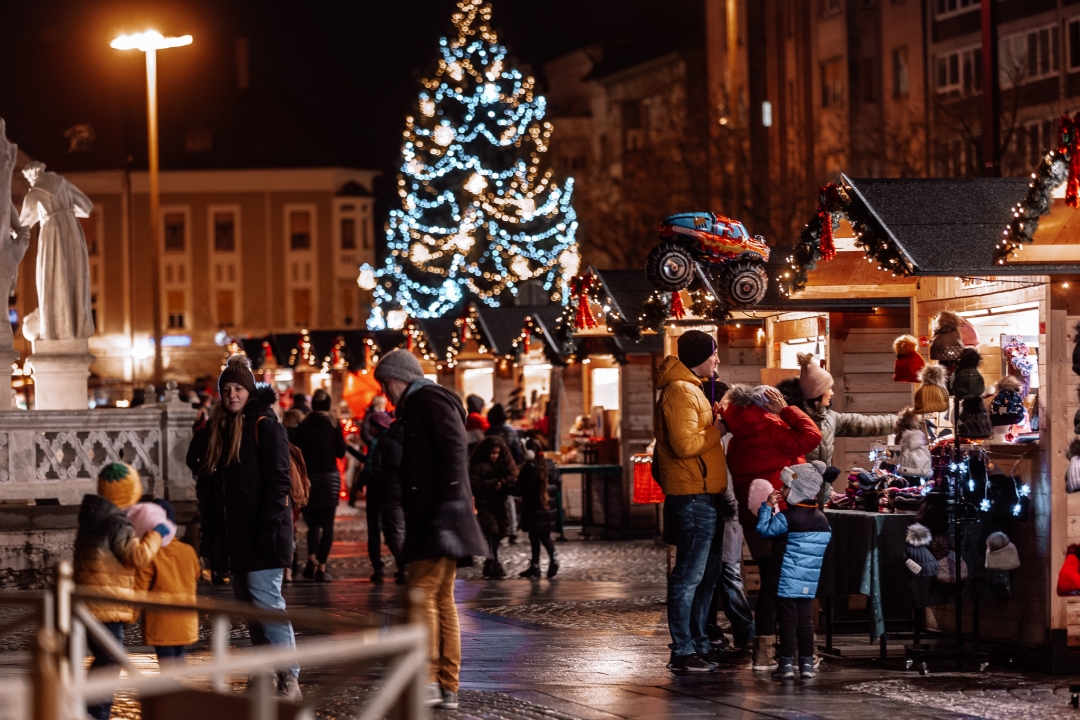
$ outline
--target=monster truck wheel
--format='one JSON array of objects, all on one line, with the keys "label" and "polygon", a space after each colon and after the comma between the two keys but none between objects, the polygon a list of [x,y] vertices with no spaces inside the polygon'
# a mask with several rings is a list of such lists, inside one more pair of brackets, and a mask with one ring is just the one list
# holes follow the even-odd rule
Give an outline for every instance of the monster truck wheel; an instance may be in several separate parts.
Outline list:
[{"label": "monster truck wheel", "polygon": [[656,246],[648,255],[645,267],[647,279],[658,290],[666,292],[675,292],[683,289],[690,285],[694,277],[695,267],[695,260],[689,251],[680,245],[672,242],[665,242]]},{"label": "monster truck wheel", "polygon": [[744,308],[756,305],[764,298],[768,285],[768,276],[761,264],[745,260],[734,263],[723,269],[720,275],[718,291],[723,294],[728,306],[732,308]]}]

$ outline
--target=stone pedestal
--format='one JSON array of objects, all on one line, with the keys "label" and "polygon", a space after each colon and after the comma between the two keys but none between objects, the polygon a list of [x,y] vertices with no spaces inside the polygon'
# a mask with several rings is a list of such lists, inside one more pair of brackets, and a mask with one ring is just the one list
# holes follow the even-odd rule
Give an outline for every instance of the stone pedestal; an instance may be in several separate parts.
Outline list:
[{"label": "stone pedestal", "polygon": [[85,410],[88,406],[88,387],[89,367],[95,358],[90,354],[87,339],[55,340],[39,340],[33,341],[33,355],[27,360],[32,370],[35,392],[35,410]]},{"label": "stone pedestal", "polygon": [[13,393],[11,385],[12,373],[12,364],[18,361],[19,357],[19,353],[9,348],[7,349],[0,349],[0,411],[4,411],[13,409]]}]

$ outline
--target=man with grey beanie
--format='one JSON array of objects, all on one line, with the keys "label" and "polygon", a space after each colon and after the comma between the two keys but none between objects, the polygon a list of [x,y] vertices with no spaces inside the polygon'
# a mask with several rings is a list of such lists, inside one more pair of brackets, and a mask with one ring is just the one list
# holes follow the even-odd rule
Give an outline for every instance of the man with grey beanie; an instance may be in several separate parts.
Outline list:
[{"label": "man with grey beanie", "polygon": [[412,353],[400,348],[382,357],[373,374],[394,407],[405,432],[399,473],[406,524],[406,535],[402,555],[407,568],[409,587],[423,589],[425,614],[431,645],[431,705],[449,709],[457,709],[461,654],[460,630],[454,595],[457,560],[487,555],[488,548],[475,517],[468,471],[468,458],[464,407],[457,395],[424,377],[423,367]]}]

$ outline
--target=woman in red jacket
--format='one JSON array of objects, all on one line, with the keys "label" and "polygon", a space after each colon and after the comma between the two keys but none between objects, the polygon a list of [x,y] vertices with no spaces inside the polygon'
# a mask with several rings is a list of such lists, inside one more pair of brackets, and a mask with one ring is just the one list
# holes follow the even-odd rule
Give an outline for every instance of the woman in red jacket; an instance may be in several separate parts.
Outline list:
[{"label": "woman in red jacket", "polygon": [[755,614],[756,634],[752,667],[756,669],[769,669],[774,666],[772,655],[775,624],[775,587],[770,593],[769,572],[770,543],[757,533],[757,519],[748,509],[749,486],[755,478],[765,478],[776,490],[781,487],[780,473],[783,468],[803,463],[805,454],[816,449],[821,442],[822,434],[812,419],[796,407],[788,406],[781,393],[773,387],[737,385],[732,387],[723,399],[722,418],[732,436],[727,449],[727,461],[739,508],[739,518],[751,555],[758,564],[762,585]]}]

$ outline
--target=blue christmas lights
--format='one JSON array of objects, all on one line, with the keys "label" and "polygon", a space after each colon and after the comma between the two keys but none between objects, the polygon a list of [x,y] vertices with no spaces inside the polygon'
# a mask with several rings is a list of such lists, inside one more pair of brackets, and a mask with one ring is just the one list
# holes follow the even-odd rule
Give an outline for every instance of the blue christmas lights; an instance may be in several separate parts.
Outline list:
[{"label": "blue christmas lights", "polygon": [[382,268],[363,266],[357,283],[373,292],[375,307],[367,323],[370,330],[384,329],[400,323],[399,310],[416,319],[438,318],[455,307],[469,293],[493,307],[504,290],[516,295],[518,284],[536,280],[557,300],[566,300],[569,280],[577,273],[580,262],[576,244],[577,216],[571,204],[573,179],[557,184],[549,170],[541,170],[541,157],[547,152],[552,126],[544,120],[547,101],[534,93],[534,80],[505,65],[506,52],[489,26],[491,9],[480,0],[462,0],[453,18],[459,36],[439,39],[441,56],[434,79],[425,80],[418,101],[418,115],[408,117],[403,135],[401,174],[397,184],[402,208],[393,210],[386,229],[389,254]]}]

